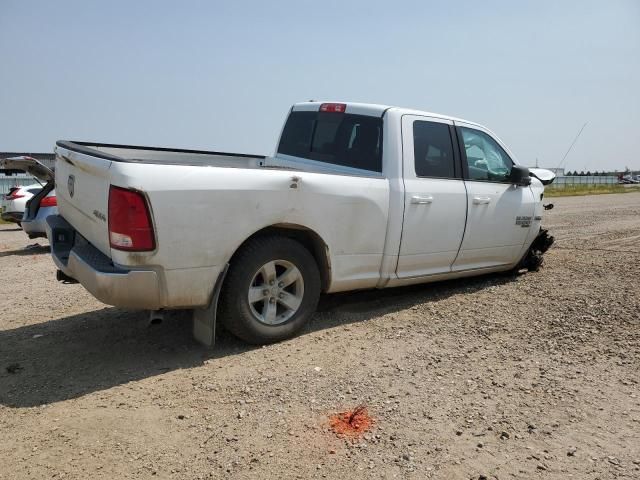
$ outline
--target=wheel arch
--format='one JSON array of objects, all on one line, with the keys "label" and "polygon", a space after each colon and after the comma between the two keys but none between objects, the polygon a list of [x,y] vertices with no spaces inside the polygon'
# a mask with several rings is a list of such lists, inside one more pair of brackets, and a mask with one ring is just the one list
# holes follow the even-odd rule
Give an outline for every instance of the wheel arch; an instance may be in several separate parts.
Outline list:
[{"label": "wheel arch", "polygon": [[257,237],[264,236],[278,235],[290,238],[302,244],[311,254],[314,258],[320,272],[321,280],[321,288],[322,292],[326,292],[331,284],[331,267],[329,247],[319,234],[313,230],[303,225],[287,223],[280,223],[265,227],[255,232],[244,240],[237,248],[230,258],[228,262],[232,267],[234,259],[248,241]]}]

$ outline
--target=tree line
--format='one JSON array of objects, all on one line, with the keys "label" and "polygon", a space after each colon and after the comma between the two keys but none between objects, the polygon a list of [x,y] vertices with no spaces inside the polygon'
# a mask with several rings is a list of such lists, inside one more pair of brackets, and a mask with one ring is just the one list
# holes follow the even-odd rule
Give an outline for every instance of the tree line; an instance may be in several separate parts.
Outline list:
[{"label": "tree line", "polygon": [[577,170],[575,171],[569,171],[565,172],[565,176],[618,176],[620,172],[616,171],[615,172],[595,171],[594,172],[588,171],[587,172],[583,171],[578,172]]}]

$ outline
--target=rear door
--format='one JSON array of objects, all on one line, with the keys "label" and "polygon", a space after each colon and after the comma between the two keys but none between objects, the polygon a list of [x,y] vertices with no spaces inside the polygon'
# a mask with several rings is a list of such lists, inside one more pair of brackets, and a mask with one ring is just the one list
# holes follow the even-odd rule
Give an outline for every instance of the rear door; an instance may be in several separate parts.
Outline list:
[{"label": "rear door", "polygon": [[412,115],[405,115],[402,120],[403,161],[405,192],[405,205],[401,243],[397,267],[398,278],[416,277],[452,271],[451,267],[458,253],[463,237],[467,207],[467,197],[454,138],[453,122],[437,118]]},{"label": "rear door", "polygon": [[453,267],[453,271],[483,268],[512,264],[516,262],[527,237],[534,213],[535,203],[531,187],[515,186],[508,180],[513,162],[506,150],[489,132],[475,125],[456,122],[458,138],[463,159],[463,167],[468,195],[468,211],[466,228],[460,253]]},{"label": "rear door", "polygon": [[30,174],[39,180],[46,182],[53,181],[54,179],[54,175],[53,171],[34,158],[26,156],[22,156],[18,157],[13,157],[4,159],[0,159],[0,168],[9,170],[13,169],[18,170],[22,170]]}]

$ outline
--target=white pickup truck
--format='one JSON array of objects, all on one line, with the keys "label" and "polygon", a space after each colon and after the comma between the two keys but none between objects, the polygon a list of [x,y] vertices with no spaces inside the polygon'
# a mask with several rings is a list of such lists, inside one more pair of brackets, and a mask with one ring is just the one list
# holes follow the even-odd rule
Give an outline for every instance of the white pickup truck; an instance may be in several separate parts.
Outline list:
[{"label": "white pickup truck", "polygon": [[541,227],[544,185],[554,180],[551,172],[518,166],[504,144],[482,125],[432,113],[371,104],[306,102],[292,106],[273,157],[200,151],[57,141],[55,177],[59,215],[48,218],[48,235],[60,280],[77,280],[100,301],[119,307],[150,310],[193,309],[195,338],[212,343],[216,317],[234,334],[250,343],[270,343],[296,334],[314,312],[320,293],[392,287],[522,268],[537,269],[542,254],[554,240]]}]

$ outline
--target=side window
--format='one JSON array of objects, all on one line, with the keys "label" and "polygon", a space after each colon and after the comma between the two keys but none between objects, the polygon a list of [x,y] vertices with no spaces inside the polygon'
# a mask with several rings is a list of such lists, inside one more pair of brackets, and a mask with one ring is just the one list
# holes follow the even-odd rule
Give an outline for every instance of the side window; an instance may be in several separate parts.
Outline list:
[{"label": "side window", "polygon": [[448,124],[424,121],[418,121],[413,122],[414,158],[416,176],[421,177],[455,178],[453,145]]},{"label": "side window", "polygon": [[469,176],[470,180],[479,180],[499,182],[507,181],[510,174],[513,162],[504,150],[495,140],[485,133],[478,130],[461,127],[462,136],[466,153]]}]

